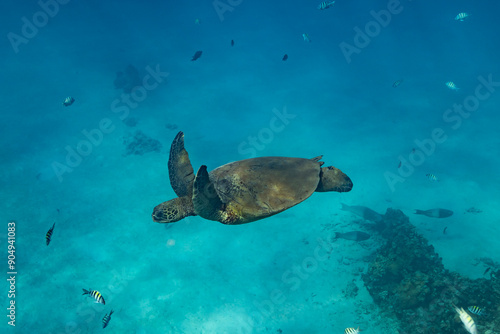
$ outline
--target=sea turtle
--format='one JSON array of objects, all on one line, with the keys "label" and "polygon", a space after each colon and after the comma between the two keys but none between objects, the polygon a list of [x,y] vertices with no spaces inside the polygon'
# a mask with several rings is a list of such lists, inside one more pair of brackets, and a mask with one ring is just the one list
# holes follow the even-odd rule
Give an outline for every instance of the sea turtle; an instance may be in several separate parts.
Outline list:
[{"label": "sea turtle", "polygon": [[314,192],[324,192],[328,191],[347,192],[351,190],[353,185],[349,177],[334,166],[322,167],[321,156],[311,159],[283,157],[263,157],[247,159],[229,163],[215,169],[208,173],[205,165],[201,166],[195,176],[188,154],[184,147],[184,132],[179,132],[172,143],[168,164],[170,183],[178,197],[155,206],[152,216],[154,221],[160,223],[170,223],[178,221],[186,217],[198,215],[208,220],[212,220],[231,225],[248,223],[274,215],[294,206],[308,198]]}]

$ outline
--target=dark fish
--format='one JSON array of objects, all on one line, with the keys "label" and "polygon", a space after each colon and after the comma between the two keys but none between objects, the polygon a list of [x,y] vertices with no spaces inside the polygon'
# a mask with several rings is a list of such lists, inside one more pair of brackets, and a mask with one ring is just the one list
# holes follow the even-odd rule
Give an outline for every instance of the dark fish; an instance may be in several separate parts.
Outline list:
[{"label": "dark fish", "polygon": [[87,294],[96,300],[96,303],[100,303],[104,305],[105,305],[105,301],[103,297],[100,292],[99,292],[95,290],[89,290],[83,289],[84,293],[82,294],[85,295]]},{"label": "dark fish", "polygon": [[399,169],[401,167],[402,163],[400,160],[398,167]]},{"label": "dark fish", "polygon": [[286,61],[288,59],[288,55],[286,54],[285,54],[282,59],[284,61]]},{"label": "dark fish", "polygon": [[443,230],[443,234],[446,234],[447,227],[446,226]]},{"label": "dark fish", "polygon": [[231,40],[231,46],[234,46],[234,40]]},{"label": "dark fish", "polygon": [[191,60],[192,61],[194,61],[201,57],[202,53],[202,51],[196,51]]},{"label": "dark fish", "polygon": [[366,233],[358,231],[351,231],[353,232],[349,232],[343,233],[335,232],[335,237],[333,238],[342,238],[348,240],[358,241],[362,241],[366,240],[370,238],[370,235]]},{"label": "dark fish", "polygon": [[106,328],[109,323],[110,319],[111,321],[111,316],[113,312],[113,310],[111,310],[110,313],[105,315],[102,320],[103,324],[103,328]]},{"label": "dark fish", "polygon": [[484,271],[483,276],[487,274],[491,268],[492,267],[489,267]]},{"label": "dark fish", "polygon": [[350,206],[343,203],[340,204],[342,205],[341,210],[346,211],[348,211],[354,214],[363,218],[363,219],[375,222],[381,222],[383,218],[384,217],[373,210],[363,206]]},{"label": "dark fish", "polygon": [[52,236],[55,225],[55,222],[51,228],[50,228],[46,234],[46,245],[48,246],[51,240],[51,236]]},{"label": "dark fish", "polygon": [[427,210],[420,210],[416,209],[414,214],[426,215],[424,216],[435,218],[445,218],[449,217],[453,215],[453,211],[445,209],[437,208],[433,209]]}]

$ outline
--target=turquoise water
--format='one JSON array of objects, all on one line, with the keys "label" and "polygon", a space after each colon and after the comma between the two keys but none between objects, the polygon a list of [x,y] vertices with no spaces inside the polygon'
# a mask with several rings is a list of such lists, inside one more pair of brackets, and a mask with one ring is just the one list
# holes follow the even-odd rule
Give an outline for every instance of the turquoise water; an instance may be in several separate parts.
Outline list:
[{"label": "turquoise water", "polygon": [[[8,222],[15,221],[15,298],[8,297],[9,285],[4,283],[0,298],[5,311],[15,299],[15,328],[4,315],[2,329],[17,333],[91,333],[102,330],[101,318],[114,309],[107,333],[342,333],[346,327],[360,327],[366,333],[396,332],[398,323],[380,312],[364,287],[360,275],[367,270],[370,255],[383,241],[361,219],[340,209],[342,203],[366,206],[382,214],[389,207],[402,210],[442,257],[446,267],[470,278],[481,278],[486,267],[475,259],[487,257],[500,262],[498,198],[500,74],[498,58],[498,3],[481,5],[471,1],[337,1],[330,9],[318,10],[319,1],[270,2],[237,0],[178,2],[107,1],[53,1],[23,3],[6,0],[0,23],[2,38],[1,122],[2,248],[7,278],[7,246]],[[167,166],[170,144],[178,131],[184,131],[186,147],[195,171],[203,164],[210,170],[229,162],[259,156],[315,157],[323,153],[325,164],[338,167],[353,179],[354,189],[347,193],[315,193],[307,201],[280,214],[251,224],[228,226],[193,216],[168,226],[152,222],[151,215],[154,206],[175,196],[169,183]],[[451,218],[437,219],[412,215],[414,209],[444,208],[455,211]],[[368,241],[330,240],[333,233],[357,230],[373,233]],[[125,73],[131,64],[133,89],[126,90],[116,81],[118,72]],[[96,304],[82,293],[82,288],[100,290],[107,304]],[[344,292],[353,282],[360,290],[355,298]],[[56,223],[50,246],[45,245],[45,234]],[[471,14],[462,22],[453,19],[460,11]],[[76,100],[70,107],[61,105],[69,95]],[[452,90],[444,84],[451,81],[460,90]],[[200,59],[190,61],[197,50],[202,52]],[[434,174],[439,181],[430,181],[426,174]],[[471,207],[483,212],[467,212]]]}]

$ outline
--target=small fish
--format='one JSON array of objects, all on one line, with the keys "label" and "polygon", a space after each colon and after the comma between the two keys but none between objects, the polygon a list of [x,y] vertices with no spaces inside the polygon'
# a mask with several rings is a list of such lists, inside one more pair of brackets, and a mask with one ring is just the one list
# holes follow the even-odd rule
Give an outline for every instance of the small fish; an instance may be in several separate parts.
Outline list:
[{"label": "small fish", "polygon": [[483,276],[485,275],[490,271],[491,267],[489,267],[484,271]]},{"label": "small fish", "polygon": [[402,165],[402,161],[400,161],[398,167],[399,169]]},{"label": "small fish", "polygon": [[370,235],[366,233],[358,231],[351,231],[353,232],[349,232],[343,233],[335,232],[335,234],[334,238],[340,238],[348,240],[357,241],[362,241],[366,240],[370,238]]},{"label": "small fish", "polygon": [[439,180],[434,174],[430,173],[428,174],[426,174],[426,176],[429,180],[434,182],[438,182]]},{"label": "small fish", "polygon": [[445,209],[437,208],[433,209],[425,210],[414,210],[417,211],[413,214],[418,214],[433,218],[445,218],[449,217],[453,215],[453,211]]},{"label": "small fish", "polygon": [[470,16],[468,13],[462,12],[458,14],[457,14],[455,18],[455,20],[463,22],[464,20],[465,19]]},{"label": "small fish", "polygon": [[357,329],[353,328],[346,328],[344,332],[346,334],[358,334],[360,333],[359,326]]},{"label": "small fish", "polygon": [[446,234],[447,226],[443,229],[443,234]]},{"label": "small fish", "polygon": [[396,88],[401,85],[401,84],[403,81],[403,79],[400,79],[396,81],[392,84],[392,87]]},{"label": "small fish", "polygon": [[196,18],[195,20],[195,24],[198,25],[200,24],[200,19]]},{"label": "small fish", "polygon": [[113,314],[113,310],[111,310],[110,313],[105,315],[102,320],[103,326],[103,328],[106,328],[109,323],[109,322],[111,319],[111,315]]},{"label": "small fish", "polygon": [[62,104],[67,107],[68,106],[72,105],[75,101],[74,97],[68,96],[63,102]]},{"label": "small fish", "polygon": [[455,309],[457,313],[458,313],[463,324],[465,329],[471,334],[477,334],[477,330],[474,321],[468,313],[462,308],[458,309],[455,305],[454,307]]},{"label": "small fish", "polygon": [[202,51],[196,51],[191,60],[192,61],[194,61],[201,57],[202,53]]},{"label": "small fish", "polygon": [[333,6],[335,2],[336,1],[325,1],[321,2],[318,6],[317,9],[322,10],[328,9],[329,8]]},{"label": "small fish", "polygon": [[55,225],[55,222],[51,228],[50,228],[46,234],[46,245],[48,246],[51,240],[51,236],[52,236]]},{"label": "small fish", "polygon": [[477,306],[469,306],[468,309],[470,312],[476,315],[482,316],[480,315],[485,315],[485,313],[483,309]]},{"label": "small fish", "polygon": [[303,33],[302,36],[304,40],[304,41],[308,42],[312,42],[311,41],[307,33]]},{"label": "small fish", "polygon": [[231,40],[231,46],[234,46],[235,43],[234,40]]},{"label": "small fish", "polygon": [[285,54],[282,59],[282,61],[286,61],[288,59],[288,55],[286,54]]},{"label": "small fish", "polygon": [[446,82],[445,85],[450,89],[454,91],[457,91],[461,88],[458,88],[454,82],[450,81],[448,82]]},{"label": "small fish", "polygon": [[95,290],[91,290],[81,289],[84,291],[83,294],[84,295],[88,294],[90,296],[96,300],[96,303],[100,303],[104,305],[105,305],[105,301],[101,293]]}]

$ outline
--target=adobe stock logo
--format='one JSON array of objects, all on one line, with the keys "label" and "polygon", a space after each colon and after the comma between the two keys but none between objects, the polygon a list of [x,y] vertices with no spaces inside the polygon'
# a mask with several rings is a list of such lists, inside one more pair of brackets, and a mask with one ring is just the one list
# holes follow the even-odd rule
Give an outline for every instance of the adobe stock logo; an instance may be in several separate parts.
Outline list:
[{"label": "adobe stock logo", "polygon": [[339,44],[339,46],[348,64],[350,64],[352,60],[351,58],[353,54],[358,54],[371,43],[372,39],[376,37],[381,33],[382,29],[388,26],[392,20],[392,16],[400,14],[404,9],[399,0],[390,0],[387,4],[387,9],[383,9],[377,12],[371,9],[370,14],[374,20],[367,22],[364,27],[364,32],[360,27],[356,26],[353,29],[356,34],[353,38],[353,45],[344,41]]},{"label": "adobe stock logo", "polygon": [[[431,130],[427,138],[414,140],[415,148],[407,157],[399,155],[399,159],[401,164],[396,173],[385,171],[384,176],[388,186],[393,193],[396,189],[396,185],[403,182],[414,174],[416,168],[424,164],[427,158],[435,154],[437,147],[447,141],[449,137],[447,133],[450,132],[441,127],[437,127]],[[453,103],[453,108],[449,108],[444,111],[442,116],[442,120],[449,125],[452,130],[457,131],[462,125],[464,120],[468,119],[475,112],[480,108],[481,102],[485,101],[491,97],[500,86],[500,81],[494,81],[491,73],[487,77],[481,76],[477,76],[478,83],[473,92],[464,98],[461,104]]]},{"label": "adobe stock logo", "polygon": [[248,136],[246,140],[242,142],[238,145],[238,153],[242,155],[248,155],[248,158],[253,158],[257,156],[257,151],[261,151],[274,140],[276,134],[282,132],[290,122],[290,120],[295,118],[296,115],[288,113],[285,105],[282,111],[275,108],[272,111],[274,115],[269,121],[268,126],[260,129],[256,136]]},{"label": "adobe stock logo", "polygon": [[41,0],[37,2],[41,10],[33,14],[31,21],[24,15],[21,19],[22,23],[20,35],[13,32],[8,32],[7,37],[15,53],[18,54],[20,45],[26,44],[38,34],[39,30],[47,25],[50,18],[54,18],[59,13],[60,5],[64,5],[70,2],[70,0],[49,0],[45,1]]},{"label": "adobe stock logo", "polygon": [[212,2],[212,4],[221,22],[224,21],[224,13],[233,11],[235,7],[239,6],[243,1],[244,0],[224,0],[226,1],[220,0],[216,0]]}]

